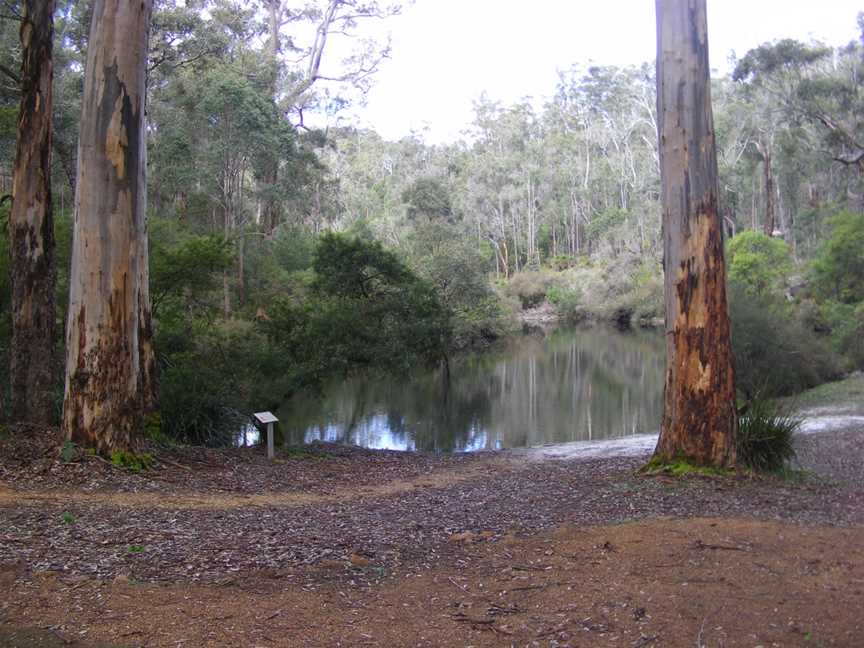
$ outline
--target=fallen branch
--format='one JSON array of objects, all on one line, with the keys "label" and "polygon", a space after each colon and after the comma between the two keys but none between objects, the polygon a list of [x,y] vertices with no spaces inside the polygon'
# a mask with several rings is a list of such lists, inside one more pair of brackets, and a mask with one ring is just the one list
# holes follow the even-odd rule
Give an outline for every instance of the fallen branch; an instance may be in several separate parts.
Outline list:
[{"label": "fallen branch", "polygon": [[695,548],[700,549],[729,550],[727,551],[750,551],[746,548],[727,545],[716,545],[703,543],[700,539],[695,542]]},{"label": "fallen branch", "polygon": [[186,470],[191,472],[193,469],[188,466],[183,465],[174,461],[163,458],[159,458],[156,460],[160,463]]}]

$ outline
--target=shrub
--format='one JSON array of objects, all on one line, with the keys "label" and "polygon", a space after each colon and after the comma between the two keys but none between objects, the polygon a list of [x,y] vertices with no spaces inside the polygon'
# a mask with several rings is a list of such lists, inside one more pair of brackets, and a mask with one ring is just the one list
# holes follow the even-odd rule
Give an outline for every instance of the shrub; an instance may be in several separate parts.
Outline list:
[{"label": "shrub", "polygon": [[169,358],[163,358],[160,377],[160,401],[161,417],[158,427],[159,432],[184,443],[212,445],[229,445],[245,419],[241,412],[248,411],[260,402],[260,370],[273,353],[254,323],[234,320],[206,325],[202,324],[191,327],[186,350],[174,352]]},{"label": "shrub", "polygon": [[584,319],[587,315],[586,311],[582,304],[582,293],[578,288],[561,286],[552,286],[547,293],[547,297],[550,303],[554,305],[559,316],[572,322],[576,322]]},{"label": "shrub", "polygon": [[645,322],[655,319],[664,317],[664,283],[661,269],[654,271],[650,268],[643,268],[635,277],[633,287],[621,299],[631,312],[633,318],[638,322]]},{"label": "shrub", "polygon": [[767,396],[789,395],[839,377],[841,370],[839,359],[831,350],[826,340],[801,323],[791,306],[769,297],[752,294],[734,282],[730,287],[730,312],[732,328],[732,343],[736,365],[736,380],[738,388],[749,398],[760,392]]},{"label": "shrub", "polygon": [[136,453],[121,451],[113,451],[110,456],[111,462],[116,467],[137,473],[143,471],[149,470],[152,466],[154,461],[152,455],[148,453]]},{"label": "shrub", "polygon": [[855,368],[864,368],[864,302],[856,304],[846,304],[830,301],[822,305],[821,314],[830,329],[832,342],[836,351],[848,359]]},{"label": "shrub", "polygon": [[801,421],[778,411],[768,400],[760,396],[756,396],[747,405],[744,411],[739,417],[739,426],[736,445],[739,465],[761,472],[777,472],[796,456],[793,444],[794,434],[800,429]]},{"label": "shrub", "polygon": [[553,283],[553,275],[540,271],[525,271],[516,274],[512,277],[505,290],[508,295],[518,298],[523,310],[533,308],[541,304],[546,298],[547,292]]}]

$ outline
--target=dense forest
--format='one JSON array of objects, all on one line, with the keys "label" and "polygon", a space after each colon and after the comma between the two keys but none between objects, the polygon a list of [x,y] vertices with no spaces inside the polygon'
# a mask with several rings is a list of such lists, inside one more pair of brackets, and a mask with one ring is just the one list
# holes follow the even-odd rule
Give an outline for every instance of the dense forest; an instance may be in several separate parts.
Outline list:
[{"label": "dense forest", "polygon": [[[575,63],[564,71],[543,106],[527,100],[510,106],[478,98],[473,124],[459,143],[431,145],[419,133],[394,142],[349,126],[318,128],[316,114],[336,115],[363,98],[391,53],[388,44],[366,38],[368,25],[399,13],[399,7],[355,0],[326,0],[296,10],[279,1],[159,0],[153,10],[146,70],[147,206],[149,222],[149,281],[161,415],[148,418],[148,435],[199,443],[225,443],[254,409],[274,408],[301,390],[314,394],[328,378],[359,371],[405,372],[421,364],[447,365],[455,354],[483,348],[521,328],[519,315],[550,304],[562,320],[608,320],[622,326],[653,325],[663,318],[662,248],[655,66],[619,67]],[[858,18],[863,41],[836,45],[785,40],[764,44],[736,60],[732,74],[711,80],[720,182],[719,206],[725,233],[739,392],[789,394],[864,365],[864,94],[864,18]],[[64,331],[69,293],[78,143],[92,3],[58,0],[54,18],[52,167],[56,277],[55,331]],[[0,179],[3,194],[11,193],[21,97],[20,3],[5,3],[0,22]],[[2,371],[9,371],[13,308],[8,266],[0,270]],[[50,418],[59,421],[63,399],[63,336],[58,334],[51,372],[55,379]],[[10,236],[5,227],[0,263],[11,264]],[[337,41],[348,39],[360,46],[346,54]],[[9,401],[9,375],[3,375],[4,403]]]}]

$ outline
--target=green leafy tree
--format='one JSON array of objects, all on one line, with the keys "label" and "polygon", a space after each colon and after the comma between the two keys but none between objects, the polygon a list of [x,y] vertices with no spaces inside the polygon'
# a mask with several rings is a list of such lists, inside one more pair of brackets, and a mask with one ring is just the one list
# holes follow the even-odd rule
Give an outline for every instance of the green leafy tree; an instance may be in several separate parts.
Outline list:
[{"label": "green leafy tree", "polygon": [[753,230],[747,230],[738,234],[727,242],[728,277],[730,281],[739,284],[752,294],[765,295],[778,292],[793,269],[790,249],[784,241]]},{"label": "green leafy tree", "polygon": [[864,301],[864,215],[844,211],[832,217],[829,221],[831,232],[829,238],[822,244],[812,266],[812,274],[815,285],[822,297],[848,304]]}]

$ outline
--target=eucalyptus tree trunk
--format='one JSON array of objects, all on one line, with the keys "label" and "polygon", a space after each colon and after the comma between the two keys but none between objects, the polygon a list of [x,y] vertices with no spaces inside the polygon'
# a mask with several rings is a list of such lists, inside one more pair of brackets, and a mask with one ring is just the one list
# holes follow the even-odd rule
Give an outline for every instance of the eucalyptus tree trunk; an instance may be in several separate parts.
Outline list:
[{"label": "eucalyptus tree trunk", "polygon": [[[270,40],[269,45],[272,69],[272,79],[269,89],[270,96],[276,101],[279,64],[279,57],[281,53],[281,36],[280,32],[284,8],[281,0],[267,0],[269,31]],[[268,153],[269,157],[263,176],[263,181],[268,188],[270,194],[265,198],[262,219],[262,223],[265,232],[272,232],[279,223],[279,210],[277,202],[272,194],[273,190],[279,179],[279,158],[275,151]]]},{"label": "eucalyptus tree trunk", "polygon": [[46,424],[54,420],[52,390],[54,376],[55,318],[54,292],[56,280],[51,186],[52,108],[52,88],[53,0],[24,0],[21,9],[20,37],[22,53],[21,82],[22,94],[19,113],[18,132],[13,180],[13,203],[9,218],[10,252],[10,275],[12,298],[12,333],[10,358],[11,416],[12,421]]},{"label": "eucalyptus tree trunk", "polygon": [[764,234],[770,237],[772,236],[776,227],[775,204],[775,184],[773,172],[771,148],[767,145],[758,147],[763,159],[763,166],[765,189],[765,205]]},{"label": "eucalyptus tree trunk", "polygon": [[705,0],[657,0],[658,53],[657,58],[658,110],[663,217],[667,366],[662,427],[655,455],[665,461],[681,456],[699,464],[720,467],[734,466],[736,460],[735,437],[737,428],[733,358],[731,349],[721,222],[717,203],[718,187],[716,154],[711,105]]},{"label": "eucalyptus tree trunk", "polygon": [[67,438],[105,453],[139,446],[144,419],[155,405],[155,374],[150,315],[146,209],[145,69],[152,0],[95,0],[88,47],[79,142],[69,307],[66,338],[67,350],[63,428]]}]

